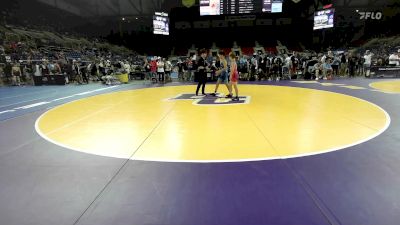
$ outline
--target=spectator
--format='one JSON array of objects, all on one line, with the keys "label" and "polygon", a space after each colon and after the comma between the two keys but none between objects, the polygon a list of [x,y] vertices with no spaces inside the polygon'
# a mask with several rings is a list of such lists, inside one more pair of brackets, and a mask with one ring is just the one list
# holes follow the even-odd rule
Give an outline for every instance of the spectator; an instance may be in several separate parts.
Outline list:
[{"label": "spectator", "polygon": [[168,80],[168,82],[171,78],[172,63],[168,60],[166,60],[165,63],[165,70],[166,80]]},{"label": "spectator", "polygon": [[83,82],[83,80],[80,67],[79,63],[75,60],[73,60],[72,63],[72,80],[78,83],[78,84],[82,84]]},{"label": "spectator", "polygon": [[315,65],[314,63],[314,66],[312,70],[312,72],[316,73],[315,74],[315,78],[316,76],[315,80],[319,80],[321,78],[320,76],[322,72],[323,68],[322,69],[323,65],[322,63],[319,59]]},{"label": "spectator", "polygon": [[356,65],[357,75],[362,75],[360,76],[364,75],[364,63],[365,61],[363,57],[361,57],[361,54],[357,54],[356,61]]},{"label": "spectator", "polygon": [[124,67],[126,73],[129,74],[132,72],[132,68],[130,64],[127,60],[125,60]]},{"label": "spectator", "polygon": [[160,82],[164,82],[165,79],[164,74],[165,76],[165,72],[164,68],[165,64],[162,58],[160,57],[158,57],[157,66],[157,70],[158,78]]},{"label": "spectator", "polygon": [[349,53],[348,60],[349,78],[350,77],[354,77],[355,75],[355,71],[356,67],[357,59],[352,53]]},{"label": "spectator", "polygon": [[332,67],[334,77],[335,76],[339,76],[339,71],[340,59],[338,55],[335,55],[333,59],[333,61],[331,65]]},{"label": "spectator", "polygon": [[257,53],[254,53],[253,56],[250,61],[250,80],[255,80],[255,78],[257,74],[258,66]]},{"label": "spectator", "polygon": [[282,69],[283,71],[283,75],[288,75],[288,78],[291,79],[291,70],[290,72],[292,65],[292,63],[291,56],[287,56],[285,59],[284,64]]},{"label": "spectator", "polygon": [[156,57],[153,57],[152,61],[151,59],[151,73],[153,78],[154,76],[155,80],[156,82],[157,80],[156,76],[157,72],[157,60],[156,62],[157,58]]},{"label": "spectator", "polygon": [[55,62],[53,63],[52,74],[57,75],[62,75],[62,72],[60,64],[57,62]]},{"label": "spectator", "polygon": [[51,74],[49,72],[48,63],[46,59],[43,59],[42,62],[41,67],[42,75],[47,75]]},{"label": "spectator", "polygon": [[332,65],[332,58],[328,57],[323,65],[326,75],[325,75],[324,79],[332,80],[333,78],[333,69],[331,63]]},{"label": "spectator", "polygon": [[12,85],[15,86],[20,86],[21,84],[21,78],[22,74],[20,66],[20,64],[15,61],[13,64],[12,69]]},{"label": "spectator", "polygon": [[290,58],[290,74],[291,78],[295,76],[296,76],[298,67],[299,67],[299,60],[295,52],[293,52],[292,56]]},{"label": "spectator", "polygon": [[40,64],[39,63],[35,63],[34,76],[42,76],[42,68]]},{"label": "spectator", "polygon": [[343,53],[341,54],[340,65],[340,75],[342,76],[346,76],[347,64],[347,58],[345,53]]},{"label": "spectator", "polygon": [[400,49],[396,52],[398,53],[392,53],[389,57],[389,65],[394,66],[400,66],[400,56],[399,58],[400,54]]},{"label": "spectator", "polygon": [[258,60],[258,80],[260,81],[264,78],[266,77],[266,63],[264,55],[260,52],[260,54]]},{"label": "spectator", "polygon": [[[247,80],[248,80],[249,63],[249,62],[243,54],[240,58],[238,63],[239,67],[239,72],[242,79]],[[217,65],[217,67],[220,67],[220,65]],[[216,59],[219,60],[219,59],[220,58]]]},{"label": "spectator", "polygon": [[179,59],[177,64],[178,68],[178,76],[180,81],[184,81],[184,78],[185,66],[181,59]]},{"label": "spectator", "polygon": [[4,64],[0,64],[0,86],[4,84],[5,73],[4,72]]},{"label": "spectator", "polygon": [[274,69],[273,70],[275,75],[277,76],[276,79],[278,82],[282,77],[282,71],[283,61],[281,57],[279,56],[278,56],[273,59],[273,64],[274,62],[273,67]]},{"label": "spectator", "polygon": [[148,61],[147,57],[144,57],[144,62],[143,66],[145,70],[146,76],[145,74],[146,79],[149,79],[150,81],[151,77],[151,66],[149,62]]},{"label": "spectator", "polygon": [[98,67],[99,73],[102,75],[100,76],[105,76],[106,74],[106,72],[105,63],[103,59],[101,59],[99,64]]},{"label": "spectator", "polygon": [[24,77],[23,79],[25,83],[26,84],[30,83],[28,84],[32,85],[33,83],[32,74],[33,76],[33,70],[31,62],[26,63],[23,67],[23,70],[22,70]]},{"label": "spectator", "polygon": [[363,68],[366,77],[369,77],[370,75],[370,69],[372,61],[372,58],[373,54],[368,50],[367,50],[363,58],[364,58],[364,70]]}]

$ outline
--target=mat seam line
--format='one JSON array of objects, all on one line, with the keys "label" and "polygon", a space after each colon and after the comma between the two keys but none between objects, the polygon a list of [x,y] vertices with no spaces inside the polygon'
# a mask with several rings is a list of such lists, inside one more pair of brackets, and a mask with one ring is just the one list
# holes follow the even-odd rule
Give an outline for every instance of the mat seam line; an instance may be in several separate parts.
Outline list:
[{"label": "mat seam line", "polygon": [[377,129],[367,125],[359,122],[348,117],[346,117],[344,116],[343,118],[352,122],[359,125],[367,128],[374,131],[380,131],[380,129]]},{"label": "mat seam line", "polygon": [[[341,224],[334,214],[331,211],[313,190],[307,182],[302,179],[298,177],[301,175],[296,174],[294,170],[291,168],[286,159],[282,159],[278,161],[280,161],[288,168],[291,173],[295,178],[307,195],[311,199],[314,204],[319,210],[320,212],[325,218],[329,224],[334,225]],[[245,109],[244,110],[247,115],[254,125],[262,135],[266,141],[270,144],[274,151],[279,154],[280,153],[276,149],[260,129]],[[332,221],[332,219],[328,216],[332,216],[336,221]],[[304,185],[307,184],[308,188]],[[319,200],[322,203],[318,203]],[[324,212],[327,211],[329,212]]]},{"label": "mat seam line", "polygon": [[243,109],[245,112],[247,116],[259,132],[264,138],[271,147],[272,147],[273,151],[279,155],[280,155],[279,151],[276,150],[276,149],[270,141],[261,130],[257,125],[256,123],[247,111],[246,109]]},{"label": "mat seam line", "polygon": [[291,172],[297,181],[303,188],[322,214],[327,220],[329,224],[334,225],[342,224],[338,218],[336,216],[324,202],[313,189],[310,184],[306,181],[304,177],[299,174],[294,170],[293,169],[288,162],[288,160],[282,160],[282,162]]},{"label": "mat seam line", "polygon": [[51,132],[43,133],[47,136],[51,134],[53,134],[62,130],[77,123],[78,122],[85,120],[91,117],[100,113],[108,110],[129,100],[125,99],[117,103],[99,110],[98,110],[80,118],[70,122],[62,126],[50,131]]},{"label": "mat seam line", "polygon": [[174,103],[170,110],[164,115],[156,125],[150,132],[149,134],[137,148],[131,155],[128,159],[129,160],[135,160],[134,156],[140,149],[143,145],[150,137],[159,126],[168,116],[173,110],[175,107],[176,103]]},{"label": "mat seam line", "polygon": [[122,165],[117,171],[106,184],[96,196],[94,199],[84,211],[77,219],[73,224],[73,225],[77,225],[85,214],[86,214],[91,207],[101,196],[109,186],[114,180],[121,172],[131,160],[135,161],[132,159],[136,153],[154,132],[169,114],[171,113],[175,106],[175,103],[168,112],[160,119],[156,125],[142,142],[131,155],[130,157],[126,159]]}]

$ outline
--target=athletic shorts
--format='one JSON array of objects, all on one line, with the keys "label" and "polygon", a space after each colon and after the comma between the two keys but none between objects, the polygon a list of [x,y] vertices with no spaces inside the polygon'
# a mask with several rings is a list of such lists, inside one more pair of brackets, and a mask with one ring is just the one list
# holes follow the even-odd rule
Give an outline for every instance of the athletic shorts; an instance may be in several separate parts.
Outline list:
[{"label": "athletic shorts", "polygon": [[219,79],[222,83],[229,82],[229,77],[228,77],[229,75],[227,71],[223,71],[218,78],[218,81]]},{"label": "athletic shorts", "polygon": [[231,78],[231,82],[236,82],[234,83],[238,82],[239,76],[239,74],[238,73],[234,73]]}]

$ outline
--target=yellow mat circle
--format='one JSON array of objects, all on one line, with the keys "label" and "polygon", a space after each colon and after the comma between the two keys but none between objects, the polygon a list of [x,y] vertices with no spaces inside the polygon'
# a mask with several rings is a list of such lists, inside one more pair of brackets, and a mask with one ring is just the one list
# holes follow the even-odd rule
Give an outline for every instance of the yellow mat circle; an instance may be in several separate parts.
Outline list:
[{"label": "yellow mat circle", "polygon": [[[369,102],[351,96],[324,91],[310,89],[278,86],[250,85],[239,85],[241,96],[247,96],[247,104],[227,105],[215,104],[201,105],[195,104],[200,99],[179,100],[169,99],[185,93],[193,93],[195,86],[179,86],[141,89],[105,94],[87,98],[65,104],[50,110],[42,115],[36,122],[36,129],[41,136],[56,144],[73,150],[102,156],[157,161],[215,162],[226,161],[245,161],[297,157],[327,152],[345,148],[368,140],[380,134],[389,126],[390,118],[384,110]],[[228,99],[218,98],[213,103],[227,103]],[[211,92],[215,86],[208,84],[207,91]],[[226,91],[225,87],[221,87],[221,91]]]},{"label": "yellow mat circle", "polygon": [[392,80],[390,81],[384,81],[371,83],[370,86],[371,87],[375,89],[379,90],[383,92],[392,93],[400,93],[400,80]]}]

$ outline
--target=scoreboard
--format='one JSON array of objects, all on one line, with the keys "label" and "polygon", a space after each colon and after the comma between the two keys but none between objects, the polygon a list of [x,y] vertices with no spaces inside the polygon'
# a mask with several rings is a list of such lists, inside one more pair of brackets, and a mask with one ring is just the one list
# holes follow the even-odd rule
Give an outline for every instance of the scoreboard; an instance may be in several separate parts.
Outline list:
[{"label": "scoreboard", "polygon": [[261,11],[261,4],[259,4],[259,2],[252,0],[237,0],[239,1],[233,0],[220,0],[220,6],[221,6],[220,10],[220,14],[224,15],[225,14],[249,14],[259,12]]},{"label": "scoreboard", "polygon": [[322,29],[327,28],[333,28],[334,26],[334,17],[335,11],[332,7],[331,9],[322,10],[320,11],[316,11],[314,17],[314,30]]},{"label": "scoreboard", "polygon": [[153,17],[153,32],[154,34],[169,35],[169,18],[167,13],[159,12],[155,12],[155,14]]},{"label": "scoreboard", "polygon": [[283,0],[200,0],[200,15],[227,15],[244,14],[267,13],[277,13],[282,12],[282,8]]}]

